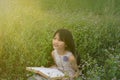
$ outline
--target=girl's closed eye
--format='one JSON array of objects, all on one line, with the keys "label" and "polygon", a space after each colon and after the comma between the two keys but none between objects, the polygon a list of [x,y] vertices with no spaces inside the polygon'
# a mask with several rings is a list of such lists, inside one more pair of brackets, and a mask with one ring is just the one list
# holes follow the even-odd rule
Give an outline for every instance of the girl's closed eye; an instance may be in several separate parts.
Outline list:
[{"label": "girl's closed eye", "polygon": [[57,38],[54,37],[53,39],[55,40]]}]

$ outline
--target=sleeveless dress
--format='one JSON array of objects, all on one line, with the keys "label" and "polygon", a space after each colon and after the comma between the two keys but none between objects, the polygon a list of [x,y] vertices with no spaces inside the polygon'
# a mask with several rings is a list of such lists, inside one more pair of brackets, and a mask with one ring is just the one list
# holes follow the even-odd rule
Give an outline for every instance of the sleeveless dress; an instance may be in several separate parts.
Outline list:
[{"label": "sleeveless dress", "polygon": [[[72,67],[68,59],[72,54],[71,52],[67,51],[66,54],[62,55],[59,55],[57,51],[58,50],[55,50],[53,51],[54,55],[53,53],[55,64],[56,62],[57,67],[56,68],[62,71],[65,75],[66,76],[65,79],[62,80],[75,80],[71,77],[75,74],[75,70],[73,69],[72,68]],[[46,79],[41,76],[37,74],[34,75],[28,78],[28,80],[49,80],[47,79]]]},{"label": "sleeveless dress", "polygon": [[58,69],[64,72],[66,76],[73,76],[75,73],[75,71],[72,67],[69,60],[68,61],[69,57],[73,54],[72,53],[68,51],[63,55],[59,55],[57,51],[58,50],[54,50],[54,55],[53,53],[54,59]]}]

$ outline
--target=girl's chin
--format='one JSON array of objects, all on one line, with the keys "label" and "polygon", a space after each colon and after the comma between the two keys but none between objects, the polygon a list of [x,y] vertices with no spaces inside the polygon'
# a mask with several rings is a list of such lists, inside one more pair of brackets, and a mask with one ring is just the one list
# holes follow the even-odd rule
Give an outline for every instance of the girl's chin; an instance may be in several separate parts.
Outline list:
[{"label": "girl's chin", "polygon": [[53,49],[57,49],[57,47],[53,47]]}]

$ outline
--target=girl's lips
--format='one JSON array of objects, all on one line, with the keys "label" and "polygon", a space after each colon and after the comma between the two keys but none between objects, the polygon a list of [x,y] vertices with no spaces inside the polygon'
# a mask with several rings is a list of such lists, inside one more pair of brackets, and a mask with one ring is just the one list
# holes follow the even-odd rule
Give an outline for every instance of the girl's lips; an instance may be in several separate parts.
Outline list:
[{"label": "girl's lips", "polygon": [[53,47],[57,47],[57,45],[53,45]]},{"label": "girl's lips", "polygon": [[53,44],[54,47],[58,47],[58,45],[55,45]]},{"label": "girl's lips", "polygon": [[55,46],[55,48],[59,46],[55,45],[53,45],[54,48]]}]

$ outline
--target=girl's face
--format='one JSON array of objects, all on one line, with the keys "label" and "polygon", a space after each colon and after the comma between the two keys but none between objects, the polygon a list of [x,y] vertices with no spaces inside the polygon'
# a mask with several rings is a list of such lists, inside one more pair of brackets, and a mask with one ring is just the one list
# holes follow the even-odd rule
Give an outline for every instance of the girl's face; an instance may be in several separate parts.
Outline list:
[{"label": "girl's face", "polygon": [[61,41],[59,36],[59,32],[58,34],[57,32],[53,39],[52,44],[53,44],[53,48],[57,50],[65,50],[66,45],[65,42]]}]

